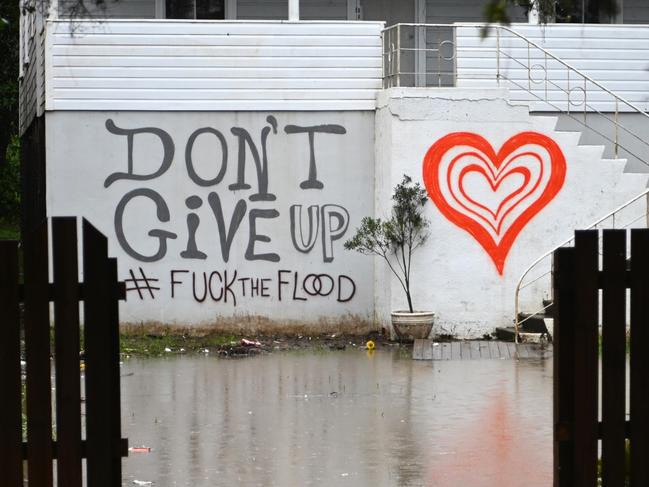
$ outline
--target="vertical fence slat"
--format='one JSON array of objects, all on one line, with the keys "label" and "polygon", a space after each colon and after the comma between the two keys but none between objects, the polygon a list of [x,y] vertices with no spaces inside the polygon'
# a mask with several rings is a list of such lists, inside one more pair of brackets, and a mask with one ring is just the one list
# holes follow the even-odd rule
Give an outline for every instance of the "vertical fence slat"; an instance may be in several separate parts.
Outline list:
[{"label": "vertical fence slat", "polygon": [[575,333],[574,339],[575,369],[575,411],[574,422],[575,440],[574,444],[575,466],[574,486],[596,486],[598,451],[597,447],[598,411],[598,246],[598,230],[575,231],[575,305],[578,311],[574,321]]},{"label": "vertical fence slat", "polygon": [[19,288],[18,243],[14,241],[0,241],[0,309],[3,315],[2,338],[0,342],[0,387],[3,397],[0,402],[0,468],[3,485],[10,487],[17,487],[23,485],[21,445],[22,443],[20,341],[19,302]]},{"label": "vertical fence slat", "polygon": [[646,487],[649,483],[649,357],[645,349],[649,340],[649,230],[632,229],[631,234],[631,327],[630,380],[631,390],[630,394],[631,434],[631,487]]},{"label": "vertical fence slat", "polygon": [[553,369],[554,374],[553,389],[554,449],[554,487],[573,487],[573,462],[574,443],[572,435],[572,427],[574,416],[574,357],[573,353],[574,339],[574,331],[573,324],[575,313],[574,303],[575,299],[574,292],[575,273],[574,248],[561,248],[554,252],[553,261],[553,290],[555,313]]},{"label": "vertical fence slat", "polygon": [[77,245],[76,218],[52,218],[54,294],[55,346],[56,382],[57,454],[57,475],[58,485],[69,487],[80,487],[82,482],[81,439],[81,423],[79,351],[80,347],[79,326],[78,260]]},{"label": "vertical fence slat", "polygon": [[53,484],[51,390],[49,295],[48,255],[47,221],[43,220],[35,229],[24,236],[24,268],[25,340],[26,354],[27,434],[28,478],[30,487],[49,487]]},{"label": "vertical fence slat", "polygon": [[624,485],[625,452],[626,388],[626,257],[626,230],[603,230],[602,312],[602,483],[603,487],[616,487]]},{"label": "vertical fence slat", "polygon": [[83,223],[84,315],[84,329],[86,360],[86,414],[87,446],[87,472],[89,485],[93,487],[113,487],[121,485],[121,479],[115,476],[112,447],[115,425],[112,415],[111,400],[114,383],[111,368],[118,368],[119,364],[113,364],[110,326],[115,314],[110,302],[114,292],[115,282],[110,281],[113,274],[107,255],[107,239],[84,219]]},{"label": "vertical fence slat", "polygon": [[121,428],[121,406],[120,369],[119,360],[120,356],[119,335],[119,300],[117,291],[118,275],[117,259],[111,258],[109,262],[109,277],[110,289],[108,295],[109,316],[108,341],[110,366],[109,403],[110,410],[109,419],[111,426],[111,439],[110,448],[112,463],[112,476],[115,487],[120,486],[122,473]]}]

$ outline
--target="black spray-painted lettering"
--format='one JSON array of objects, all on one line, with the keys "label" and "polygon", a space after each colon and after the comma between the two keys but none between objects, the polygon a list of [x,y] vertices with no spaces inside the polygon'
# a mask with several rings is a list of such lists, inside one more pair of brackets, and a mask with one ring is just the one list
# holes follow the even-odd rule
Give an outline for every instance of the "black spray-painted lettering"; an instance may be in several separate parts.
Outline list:
[{"label": "black spray-painted lettering", "polygon": [[159,280],[146,275],[143,269],[139,267],[139,272],[141,277],[137,278],[134,274],[133,269],[129,269],[130,278],[124,280],[126,294],[132,291],[136,291],[138,293],[140,300],[144,300],[144,295],[143,291],[149,293],[151,300],[156,298],[154,291],[159,291],[160,289],[157,284]]},{"label": "black spray-painted lettering", "polygon": [[324,185],[322,182],[317,179],[317,168],[315,154],[314,134],[317,133],[340,134],[345,134],[346,130],[343,126],[332,124],[330,125],[302,126],[292,125],[286,125],[284,129],[287,134],[307,133],[308,135],[310,154],[308,179],[300,183],[300,188],[305,189],[323,189]]},{"label": "black spray-painted lettering", "polygon": [[331,262],[334,260],[333,251],[333,242],[343,237],[349,225],[349,213],[344,207],[337,205],[330,204],[322,206],[322,234],[323,256],[324,262]]},{"label": "black spray-painted lettering", "polygon": [[329,296],[334,289],[335,285],[334,279],[329,274],[308,274],[305,278],[302,285],[305,292],[311,296]]},{"label": "black spray-painted lettering", "polygon": [[302,216],[302,211],[303,205],[292,205],[290,208],[290,215],[291,237],[295,249],[303,253],[309,253],[314,246],[317,240],[317,235],[319,230],[320,218],[318,205],[313,205],[309,206],[307,211],[308,215],[308,237],[306,243],[304,239],[304,228]]},{"label": "black spray-painted lettering", "polygon": [[268,294],[269,288],[266,283],[272,280],[268,278],[242,277],[237,280],[241,283],[241,292],[243,297],[246,297],[246,289],[248,289],[248,297],[270,297],[270,294]]},{"label": "black spray-painted lettering", "polygon": [[[356,291],[356,287],[355,283],[352,278],[346,275],[338,275],[338,291],[337,302],[347,302],[351,300],[354,296]],[[343,297],[344,292],[343,287],[343,281],[347,281],[347,283],[351,286],[351,290],[349,290],[346,297]]]},{"label": "black spray-painted lettering", "polygon": [[[186,145],[185,156],[187,172],[192,181],[199,186],[203,187],[207,187],[219,184],[225,175],[227,167],[228,152],[227,143],[221,132],[215,129],[208,127],[204,127],[192,133]],[[216,176],[212,179],[206,180],[199,176],[196,171],[194,165],[192,155],[194,144],[198,136],[207,133],[215,135],[219,141],[222,158],[220,169]]]},{"label": "black spray-painted lettering", "polygon": [[[113,173],[107,177],[104,183],[104,187],[108,187],[114,182],[121,179],[142,181],[155,179],[165,173],[171,165],[173,158],[175,149],[173,141],[170,135],[165,131],[161,129],[153,127],[149,127],[134,129],[123,129],[116,126],[112,119],[107,119],[105,125],[108,131],[114,134],[127,136],[127,152],[128,168],[126,173],[120,172]],[[134,174],[134,167],[133,155],[134,147],[134,136],[137,134],[151,134],[155,135],[160,139],[163,149],[163,159],[158,170],[150,174]]]},{"label": "black spray-painted lettering", "polygon": [[181,284],[184,282],[175,279],[176,275],[176,274],[189,273],[189,270],[180,270],[172,269],[170,272],[170,280],[171,294],[171,298],[175,298],[175,288],[176,284]]},{"label": "black spray-painted lettering", "polygon": [[[243,258],[250,261],[280,262],[280,255],[268,248],[275,233],[260,231],[261,219],[270,221],[271,229],[278,226],[271,221],[281,216],[278,208],[248,208],[255,202],[273,202],[278,198],[269,189],[269,149],[270,135],[278,132],[278,121],[272,115],[267,117],[259,141],[244,127],[231,127],[230,131],[237,145],[236,179],[226,188],[231,191],[250,190],[246,196],[236,198],[232,208],[224,208],[222,200],[224,188],[215,189],[206,196],[198,191],[185,196],[187,234],[182,236],[180,254],[182,259],[206,261],[213,250],[201,245],[201,236],[218,231],[221,256],[225,263],[229,262],[231,250],[244,218],[248,216],[248,239]],[[184,269],[172,269],[170,275],[170,296],[175,299],[184,287],[184,295],[198,303],[237,303],[237,296],[252,298],[270,298],[276,289],[278,300],[308,301],[318,299],[328,299],[342,303],[350,301],[356,293],[356,285],[350,276],[314,272],[303,275],[293,270],[278,270],[276,288],[272,278],[252,276],[237,277],[237,271],[215,271],[197,272]],[[117,180],[148,181],[165,175],[173,162],[175,147],[171,136],[161,128],[149,127],[130,129],[117,127],[112,119],[107,119],[105,125],[110,134],[127,137],[127,172],[114,172],[105,179],[104,186],[109,187]],[[288,202],[292,246],[303,255],[309,253],[321,242],[323,263],[334,261],[334,242],[343,238],[350,223],[349,210],[337,204],[305,205]],[[158,242],[141,243],[141,248],[125,236],[125,225],[134,219],[133,213],[143,205],[130,205],[131,200],[141,197],[150,200],[155,206],[158,223],[171,222],[170,208],[162,195],[153,189],[137,188],[126,192],[116,206],[114,223],[117,240],[126,254],[142,262],[155,262],[164,258],[168,252],[169,240],[178,238],[179,234],[155,227],[147,233]],[[191,133],[185,146],[185,164],[188,178],[199,188],[212,188],[224,183],[228,170],[228,142],[223,132],[211,127],[202,127]],[[302,126],[285,125],[285,134],[307,134],[306,138],[287,138],[309,144],[308,177],[298,183],[302,190],[323,189],[325,184],[318,178],[315,142],[315,134],[346,134],[346,129],[339,124]],[[137,292],[142,300],[158,291],[157,279],[147,276],[141,268],[139,276],[131,269],[128,291]],[[143,169],[143,161],[139,160],[140,144],[151,144],[151,137],[135,137],[139,135],[153,135],[153,145],[160,143],[163,156],[151,169]],[[210,145],[212,156],[206,161],[197,160],[201,151],[195,150],[198,142]],[[246,181],[246,169],[250,179],[253,166],[256,173],[256,188]],[[210,209],[217,226],[202,212],[207,205]],[[213,228],[201,228],[209,220]],[[146,216],[138,215],[140,221],[147,221]]]},{"label": "black spray-painted lettering", "polygon": [[[208,287],[211,299],[216,302],[219,302],[224,296],[225,292],[222,283],[224,282],[221,274],[217,271],[213,271],[210,275],[208,283]],[[218,277],[221,284],[219,288],[220,292],[218,296],[214,296],[213,290],[215,287],[213,283],[214,277]]]},{"label": "black spray-painted lettering", "polygon": [[[238,153],[237,182],[228,186],[230,190],[242,190],[252,188],[249,184],[245,183],[246,145],[249,149],[253,159],[257,174],[258,186],[258,192],[249,197],[250,201],[273,201],[277,198],[274,194],[268,193],[268,171],[267,140],[268,136],[271,131],[271,127],[263,127],[261,135],[262,157],[260,161],[259,153],[248,131],[240,127],[231,127],[232,134],[238,137]],[[268,116],[267,121],[272,127],[273,133],[277,134],[277,122],[274,116]]]},{"label": "black spray-painted lettering", "polygon": [[[173,269],[170,273],[169,283],[172,299],[180,295],[191,297],[198,303],[212,302],[217,303],[228,303],[228,299],[236,307],[238,298],[250,299],[275,297],[280,301],[288,297],[294,301],[308,301],[324,299],[342,303],[351,301],[355,296],[357,288],[353,279],[345,274],[332,275],[325,273],[308,273],[304,275],[297,271],[282,269],[277,271],[277,286],[273,284],[274,278],[255,276],[238,276],[238,271],[205,271],[197,272],[184,269]],[[189,279],[183,279],[182,275],[191,273],[191,295],[189,289],[183,292],[183,288],[189,288]],[[147,277],[148,281],[157,283],[157,279]],[[144,272],[140,267],[140,275],[145,276]],[[152,289],[159,290],[155,285]],[[137,278],[138,283],[143,279]],[[273,295],[273,288],[277,294]]]},{"label": "black spray-painted lettering", "polygon": [[[200,223],[200,217],[195,213],[189,213],[187,216],[187,221],[188,239],[186,249],[180,253],[181,257],[188,259],[199,259],[204,260],[208,257],[205,253],[198,250],[196,242],[196,232]],[[195,210],[201,207],[203,203],[202,199],[195,195],[194,195],[187,198],[185,202],[188,209]]]},{"label": "black spray-painted lettering", "polygon": [[255,260],[261,260],[273,262],[279,262],[280,258],[278,254],[274,253],[255,254],[255,242],[271,242],[271,238],[266,235],[258,234],[257,231],[256,224],[257,218],[271,219],[279,217],[279,211],[272,209],[267,209],[263,210],[259,209],[252,209],[249,213],[249,236],[248,245],[245,254],[245,258],[250,261]]},{"label": "black spray-painted lettering", "polygon": [[304,240],[304,224],[302,216],[302,205],[292,205],[290,208],[290,214],[291,236],[294,248],[300,252],[307,253],[311,251],[315,245],[319,228],[322,227],[321,235],[323,258],[323,262],[331,262],[334,260],[333,251],[333,242],[342,238],[347,230],[349,225],[349,212],[343,207],[339,205],[328,204],[323,205],[321,209],[318,205],[313,205],[308,208],[308,239],[306,243]]},{"label": "black spray-painted lettering", "polygon": [[157,217],[160,222],[169,222],[170,218],[169,208],[163,198],[156,191],[145,188],[141,188],[130,191],[123,196],[116,208],[114,223],[117,238],[120,245],[129,256],[143,262],[154,262],[160,260],[166,255],[167,249],[167,239],[174,239],[178,237],[175,233],[157,229],[152,230],[148,232],[149,236],[157,238],[159,242],[158,249],[156,253],[152,255],[145,255],[138,252],[130,245],[125,236],[123,225],[124,212],[127,204],[133,199],[139,197],[145,197],[155,202]]},{"label": "black spray-painted lettering", "polygon": [[290,281],[286,281],[282,279],[284,273],[289,274],[292,272],[289,270],[278,270],[278,277],[277,282],[278,280],[277,290],[278,300],[282,302],[282,285],[285,284],[290,284]]},{"label": "black spray-painted lettering", "polygon": [[212,209],[218,226],[221,252],[224,262],[228,262],[230,250],[233,240],[238,228],[246,213],[246,205],[245,200],[239,200],[235,206],[228,231],[225,230],[225,224],[221,202],[217,193],[211,192],[208,196],[208,202]]}]

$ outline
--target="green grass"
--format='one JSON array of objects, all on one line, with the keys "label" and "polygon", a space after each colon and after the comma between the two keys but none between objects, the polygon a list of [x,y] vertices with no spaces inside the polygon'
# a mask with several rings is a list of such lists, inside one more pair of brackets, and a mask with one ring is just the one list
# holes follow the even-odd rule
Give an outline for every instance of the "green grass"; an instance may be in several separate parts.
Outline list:
[{"label": "green grass", "polygon": [[20,240],[20,232],[19,225],[10,223],[0,220],[0,240]]},{"label": "green grass", "polygon": [[154,356],[164,355],[166,347],[174,352],[179,352],[181,348],[188,352],[195,352],[206,348],[211,350],[230,345],[232,342],[237,343],[239,339],[235,335],[212,334],[204,336],[192,336],[172,334],[157,335],[142,333],[122,333],[120,339],[120,352],[127,354]]}]

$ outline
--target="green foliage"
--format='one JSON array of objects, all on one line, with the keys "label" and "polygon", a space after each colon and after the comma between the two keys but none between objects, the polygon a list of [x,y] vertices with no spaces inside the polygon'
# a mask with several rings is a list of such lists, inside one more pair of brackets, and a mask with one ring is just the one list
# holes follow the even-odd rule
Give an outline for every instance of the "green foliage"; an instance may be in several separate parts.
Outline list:
[{"label": "green foliage", "polygon": [[18,112],[18,81],[20,1],[2,1],[0,5],[0,49],[2,53],[2,63],[0,63],[0,169],[4,165],[6,150],[12,139],[17,134]]},{"label": "green foliage", "polygon": [[10,144],[7,148],[6,164],[0,165],[0,229],[15,227],[19,221],[20,201],[20,161],[19,138],[14,136]]},{"label": "green foliage", "polygon": [[487,23],[500,23],[508,25],[512,22],[509,13],[511,7],[522,7],[528,12],[533,9],[538,12],[540,23],[545,24],[560,19],[569,22],[580,22],[582,19],[575,19],[571,17],[571,13],[582,8],[591,9],[596,9],[595,12],[588,11],[584,13],[588,22],[591,14],[598,16],[601,14],[611,17],[615,16],[618,11],[618,2],[615,0],[600,0],[586,6],[579,0],[489,0],[484,11],[484,18]]},{"label": "green foliage", "polygon": [[[624,465],[625,481],[624,486],[629,485],[630,479],[630,472],[631,456],[630,449],[631,447],[629,439],[625,439],[625,458]],[[603,463],[600,457],[597,462],[597,469],[598,485],[602,484],[603,467]]]},{"label": "green foliage", "polygon": [[412,253],[425,242],[428,237],[427,228],[429,223],[423,215],[423,208],[428,200],[427,192],[417,183],[413,183],[409,176],[404,175],[403,179],[395,188],[392,198],[393,204],[390,218],[384,221],[380,218],[364,217],[359,227],[353,237],[345,242],[344,247],[348,250],[354,250],[366,255],[378,255],[386,261],[390,269],[398,279],[407,297],[410,313],[413,309],[410,288],[410,276]]}]

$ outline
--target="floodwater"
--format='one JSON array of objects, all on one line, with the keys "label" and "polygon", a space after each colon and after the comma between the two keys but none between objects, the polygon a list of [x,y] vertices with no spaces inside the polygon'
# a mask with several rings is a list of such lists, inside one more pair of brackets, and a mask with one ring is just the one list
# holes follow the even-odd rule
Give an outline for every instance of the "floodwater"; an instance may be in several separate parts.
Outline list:
[{"label": "floodwater", "polygon": [[374,354],[363,350],[288,352],[238,359],[225,359],[208,356],[176,356],[167,358],[126,360],[122,368],[122,391],[123,431],[131,446],[151,446],[151,453],[132,453],[124,462],[124,485],[136,485],[135,480],[162,487],[263,486],[372,486],[525,487],[548,486],[552,484],[552,360],[501,360],[426,362],[414,361],[401,350],[378,350]]}]

